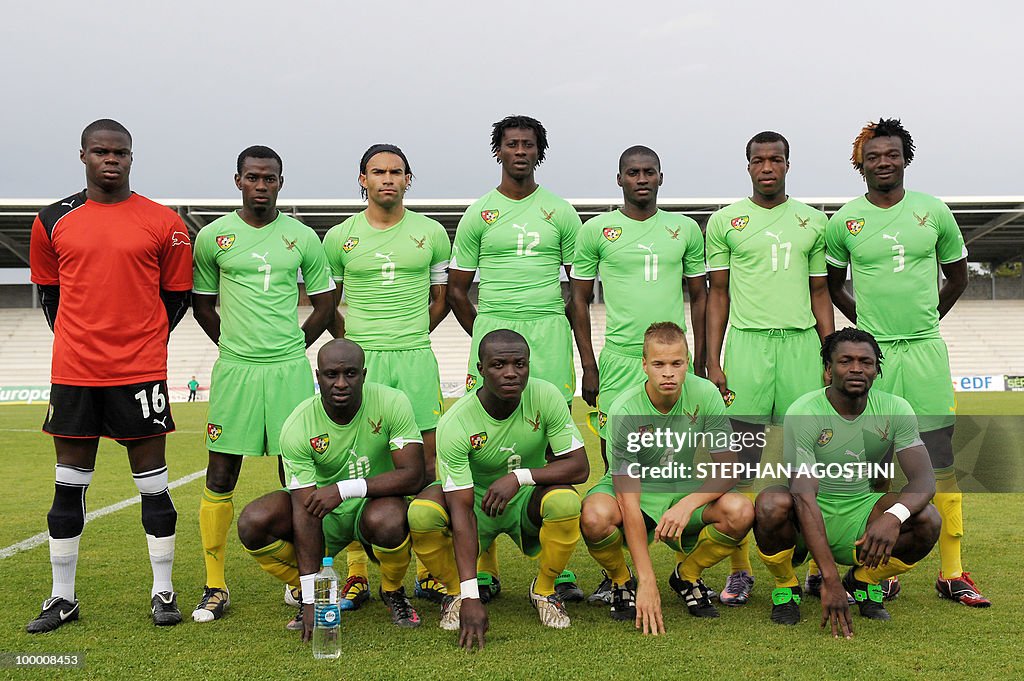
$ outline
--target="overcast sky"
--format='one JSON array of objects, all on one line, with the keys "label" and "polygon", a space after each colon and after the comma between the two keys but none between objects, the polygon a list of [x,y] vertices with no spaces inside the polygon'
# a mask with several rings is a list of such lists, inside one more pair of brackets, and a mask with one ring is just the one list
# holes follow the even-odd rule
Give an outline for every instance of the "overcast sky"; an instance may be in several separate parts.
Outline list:
[{"label": "overcast sky", "polygon": [[633,143],[652,146],[662,157],[665,197],[732,197],[749,193],[743,148],[750,135],[766,128],[782,132],[792,144],[789,192],[797,196],[838,197],[861,193],[863,184],[848,162],[852,140],[865,121],[882,115],[900,117],[917,142],[918,154],[906,177],[909,187],[945,196],[1024,195],[1019,161],[1023,152],[1020,32],[1024,15],[1020,2],[773,2],[479,1],[295,2],[80,2],[6,3],[0,28],[3,97],[0,118],[7,158],[0,166],[0,198],[62,197],[85,185],[78,154],[80,129],[95,118],[112,117],[134,133],[133,189],[155,198],[235,198],[234,165],[238,151],[251,144],[268,144],[284,156],[285,197],[356,199],[358,158],[372,142],[394,142],[406,151],[416,176],[410,198],[474,198],[496,186],[500,173],[489,153],[490,124],[509,113],[524,113],[542,120],[549,132],[548,160],[538,170],[538,181],[568,198],[614,197],[617,155]]}]

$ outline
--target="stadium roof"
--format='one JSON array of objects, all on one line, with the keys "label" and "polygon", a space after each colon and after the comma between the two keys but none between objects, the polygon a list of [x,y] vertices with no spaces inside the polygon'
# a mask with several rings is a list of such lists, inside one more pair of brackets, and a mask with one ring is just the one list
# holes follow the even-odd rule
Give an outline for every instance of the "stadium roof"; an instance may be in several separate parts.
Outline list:
[{"label": "stadium roof", "polygon": [[[944,197],[962,229],[972,262],[990,263],[994,267],[1000,264],[1024,259],[1024,196],[1004,197]],[[39,210],[58,199],[0,199],[0,267],[27,267],[30,234],[33,218]],[[279,200],[278,208],[311,226],[322,237],[330,227],[363,210],[365,203],[358,200]],[[241,205],[240,199],[155,199],[178,212],[193,235],[206,224]],[[405,206],[439,220],[452,235],[459,219],[474,199],[407,200]],[[704,227],[711,213],[738,200],[732,197],[687,199],[659,198],[659,208],[688,215]],[[620,199],[569,199],[584,220],[622,205]],[[805,203],[832,214],[850,198],[801,198]]]}]

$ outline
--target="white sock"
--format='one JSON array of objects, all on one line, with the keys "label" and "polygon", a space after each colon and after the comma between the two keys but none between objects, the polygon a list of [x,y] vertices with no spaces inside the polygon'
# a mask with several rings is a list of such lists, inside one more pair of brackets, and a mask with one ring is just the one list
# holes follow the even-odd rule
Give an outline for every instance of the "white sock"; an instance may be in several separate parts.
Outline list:
[{"label": "white sock", "polygon": [[50,557],[52,576],[52,587],[51,596],[58,596],[74,603],[75,597],[75,591],[76,571],[81,535],[75,537],[60,539],[49,538]]},{"label": "white sock", "polygon": [[153,575],[153,584],[151,592],[151,596],[164,591],[174,592],[171,578],[174,556],[175,535],[164,537],[157,537],[146,534]]}]

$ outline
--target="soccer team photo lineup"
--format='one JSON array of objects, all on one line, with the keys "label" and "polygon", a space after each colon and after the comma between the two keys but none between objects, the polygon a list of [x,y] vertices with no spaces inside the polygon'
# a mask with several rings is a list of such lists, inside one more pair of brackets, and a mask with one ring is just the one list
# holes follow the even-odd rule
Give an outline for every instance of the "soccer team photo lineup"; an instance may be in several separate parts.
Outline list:
[{"label": "soccer team photo lineup", "polygon": [[[78,566],[88,558],[87,502],[102,438],[118,443],[137,489],[152,578],[150,593],[126,584],[122,607],[160,627],[231,628],[233,607],[252,597],[231,582],[255,580],[290,605],[290,620],[270,611],[265,635],[306,645],[337,620],[320,609],[335,606],[343,631],[359,608],[400,629],[440,627],[436,645],[481,650],[490,645],[496,598],[532,614],[529,638],[579,626],[574,612],[602,608],[625,636],[671,636],[757,608],[756,628],[802,637],[854,639],[862,627],[899,627],[906,573],[931,555],[928,591],[951,620],[991,606],[985,585],[1005,579],[971,555],[970,495],[960,490],[957,410],[948,352],[939,326],[969,285],[968,250],[954,214],[942,200],[903,186],[916,150],[912,136],[897,117],[877,118],[850,134],[850,171],[863,178],[864,192],[829,215],[788,195],[789,141],[771,130],[727,143],[745,156],[749,196],[713,212],[705,224],[658,207],[663,160],[648,146],[626,147],[614,168],[622,206],[582,222],[574,206],[537,182],[549,145],[545,125],[528,115],[510,115],[489,126],[498,186],[468,206],[452,238],[441,223],[404,206],[415,162],[393,143],[376,143],[348,162],[366,207],[320,236],[278,207],[286,162],[269,146],[252,145],[222,163],[240,192],[241,206],[195,231],[176,212],[131,190],[133,138],[115,119],[94,120],[80,134],[86,187],[40,210],[31,227],[30,270],[43,320],[52,331],[51,388],[36,451],[56,450],[53,498],[45,521],[52,589],[37,571],[31,591],[7,600],[26,624],[7,649],[51,631],[49,647],[60,650],[60,635],[104,618],[79,592]],[[205,469],[199,506],[175,501],[176,463],[167,342],[190,315],[217,351],[212,372],[175,378],[189,393],[174,409],[205,409]],[[463,397],[446,400],[431,334],[450,314],[470,340]],[[261,457],[274,457],[278,479],[245,504],[236,502],[236,488]],[[529,559],[528,589],[513,591],[496,543],[503,534]],[[172,581],[174,561],[202,566],[203,582]],[[320,593],[316,576],[333,557],[338,589]],[[197,531],[199,550],[175,553],[176,537]],[[143,555],[123,569],[138,577]],[[253,558],[226,560],[230,548]]]}]

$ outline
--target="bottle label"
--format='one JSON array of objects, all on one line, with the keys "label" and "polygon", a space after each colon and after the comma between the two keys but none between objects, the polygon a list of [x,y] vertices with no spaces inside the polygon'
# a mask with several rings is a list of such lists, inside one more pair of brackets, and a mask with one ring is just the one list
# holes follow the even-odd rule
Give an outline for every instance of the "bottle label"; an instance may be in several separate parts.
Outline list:
[{"label": "bottle label", "polygon": [[331,628],[339,626],[340,614],[340,610],[336,604],[322,604],[316,606],[316,625],[322,627]]}]

